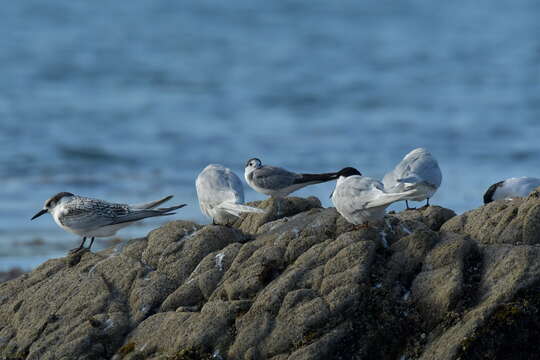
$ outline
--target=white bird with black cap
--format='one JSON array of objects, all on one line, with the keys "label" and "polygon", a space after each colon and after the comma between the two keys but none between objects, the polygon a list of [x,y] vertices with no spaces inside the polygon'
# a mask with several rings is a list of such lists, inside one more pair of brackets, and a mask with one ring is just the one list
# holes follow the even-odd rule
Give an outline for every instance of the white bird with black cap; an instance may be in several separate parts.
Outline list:
[{"label": "white bird with black cap", "polygon": [[391,204],[397,201],[403,200],[415,192],[411,190],[399,193],[387,193],[382,183],[378,180],[365,176],[361,176],[360,172],[353,168],[346,168],[336,182],[336,186],[331,196],[332,201],[337,210],[348,222],[362,227],[366,227],[377,221],[382,220],[385,214],[385,209]]},{"label": "white bird with black cap", "polygon": [[490,186],[484,195],[484,205],[493,201],[504,199],[508,200],[519,197],[526,197],[535,189],[540,186],[540,179],[532,177],[520,177],[518,178],[510,178],[496,183]]},{"label": "white bird with black cap", "polygon": [[293,192],[309,185],[317,184],[338,179],[345,169],[332,173],[321,173],[317,174],[297,173],[292,172],[279,167],[263,165],[260,159],[256,158],[251,158],[246,162],[244,175],[246,181],[251,188],[260,193],[276,198],[282,198]]},{"label": "white bird with black cap", "polygon": [[151,217],[171,215],[175,214],[173,211],[186,206],[186,204],[165,208],[153,209],[170,199],[174,196],[168,196],[162,199],[147,203],[136,205],[132,205],[112,203],[102,200],[84,197],[67,192],[60,192],[47,200],[44,205],[44,208],[30,219],[33,220],[42,215],[47,213],[51,214],[55,222],[63,229],[67,231],[83,237],[83,239],[79,247],[71,250],[70,252],[76,252],[82,249],[87,237],[92,238],[88,249],[90,249],[94,241],[95,237],[106,237],[114,235],[118,230],[132,224],[137,221]]}]

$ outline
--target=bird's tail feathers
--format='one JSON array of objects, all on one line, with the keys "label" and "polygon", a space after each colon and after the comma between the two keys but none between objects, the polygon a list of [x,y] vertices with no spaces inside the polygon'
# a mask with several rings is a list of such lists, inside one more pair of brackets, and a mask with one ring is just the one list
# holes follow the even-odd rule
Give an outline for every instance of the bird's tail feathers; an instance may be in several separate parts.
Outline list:
[{"label": "bird's tail feathers", "polygon": [[187,205],[185,203],[180,205],[166,208],[154,209],[144,209],[140,210],[136,209],[130,213],[126,215],[115,218],[111,223],[106,225],[111,225],[129,222],[133,222],[147,218],[161,216],[171,215],[176,214],[171,211],[181,208]]},{"label": "bird's tail feathers", "polygon": [[262,213],[266,212],[262,209],[245,205],[233,203],[231,202],[224,202],[217,206],[224,210],[228,213],[237,217],[242,213],[246,212],[251,213]]},{"label": "bird's tail feathers", "polygon": [[406,200],[410,197],[416,195],[416,189],[412,189],[414,190],[410,190],[398,193],[386,193],[382,195],[376,200],[370,201],[369,204],[370,207],[384,206],[389,205],[395,202],[399,201]]},{"label": "bird's tail feathers", "polygon": [[130,206],[135,209],[152,209],[168,201],[173,198],[173,194],[158,200],[146,203],[138,204]]},{"label": "bird's tail feathers", "polygon": [[152,211],[154,211],[159,212],[164,215],[168,215],[166,214],[168,213],[175,210],[185,207],[187,204],[182,204],[176,206],[164,208],[159,208]]}]

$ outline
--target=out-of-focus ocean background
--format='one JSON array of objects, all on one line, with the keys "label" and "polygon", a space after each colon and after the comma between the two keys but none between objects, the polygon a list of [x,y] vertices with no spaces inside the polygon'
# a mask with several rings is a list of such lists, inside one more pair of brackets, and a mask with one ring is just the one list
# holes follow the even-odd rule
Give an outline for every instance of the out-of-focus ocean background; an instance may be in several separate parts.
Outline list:
[{"label": "out-of-focus ocean background", "polygon": [[[257,156],[264,162],[300,172],[326,172],[352,165],[371,177],[383,177],[409,150],[424,145],[439,159],[444,182],[431,202],[462,212],[481,205],[483,193],[491,183],[513,176],[540,176],[540,2],[535,0],[494,0],[438,2],[423,0],[386,1],[262,0],[199,1],[137,0],[126,2],[81,2],[68,0],[30,1],[3,2],[0,26],[0,272],[13,267],[32,268],[48,258],[64,255],[67,249],[77,246],[81,239],[58,228],[49,215],[30,222],[30,218],[55,192],[64,191],[115,201],[136,203],[175,194],[172,203],[189,203],[172,218],[206,222],[199,210],[194,185],[195,176],[209,163],[220,163],[234,169],[242,178],[245,160]],[[142,237],[166,219],[154,219],[118,232],[120,238]],[[328,198],[334,183],[308,187],[294,195],[319,197],[325,206],[332,206]],[[246,186],[246,200],[264,199]],[[109,241],[97,240],[97,249],[110,245]],[[395,204],[392,208],[400,210],[404,204]]]}]

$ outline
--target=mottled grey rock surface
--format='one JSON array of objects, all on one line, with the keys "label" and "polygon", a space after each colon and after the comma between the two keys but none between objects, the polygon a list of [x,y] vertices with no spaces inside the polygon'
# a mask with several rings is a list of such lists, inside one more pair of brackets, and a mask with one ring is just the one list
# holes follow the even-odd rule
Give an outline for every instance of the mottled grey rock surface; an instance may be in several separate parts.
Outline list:
[{"label": "mottled grey rock surface", "polygon": [[529,198],[493,203],[458,216],[450,210],[435,206],[388,215],[381,228],[359,228],[347,223],[333,208],[323,209],[317,199],[287,198],[256,203],[267,213],[243,215],[231,228],[183,221],[173,221],[141,238],[98,253],[82,252],[59,259],[49,260],[33,271],[0,285],[0,359],[276,359],[538,359],[537,339],[540,335],[540,199],[533,193]]}]

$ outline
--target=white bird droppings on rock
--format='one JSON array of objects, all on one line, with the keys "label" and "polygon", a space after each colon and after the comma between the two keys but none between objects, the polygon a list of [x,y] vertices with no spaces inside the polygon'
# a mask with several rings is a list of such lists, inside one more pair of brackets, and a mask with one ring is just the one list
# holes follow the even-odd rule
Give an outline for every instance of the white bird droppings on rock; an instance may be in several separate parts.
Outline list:
[{"label": "white bird droppings on rock", "polygon": [[223,271],[223,259],[225,255],[226,254],[220,253],[216,255],[215,258],[216,267],[221,271]]},{"label": "white bird droppings on rock", "polygon": [[111,319],[107,319],[105,322],[105,326],[104,331],[105,331],[113,327],[114,325],[114,321]]},{"label": "white bird droppings on rock", "polygon": [[410,297],[411,293],[412,292],[408,291],[403,295],[402,299],[405,301],[408,301]]},{"label": "white bird droppings on rock", "polygon": [[387,235],[386,231],[384,230],[383,229],[380,233],[381,237],[381,240],[384,248],[388,248]]},{"label": "white bird droppings on rock", "polygon": [[410,234],[413,232],[406,227],[402,225],[401,227],[404,232],[408,234]]}]

